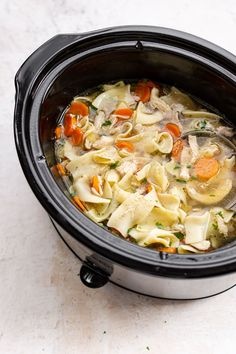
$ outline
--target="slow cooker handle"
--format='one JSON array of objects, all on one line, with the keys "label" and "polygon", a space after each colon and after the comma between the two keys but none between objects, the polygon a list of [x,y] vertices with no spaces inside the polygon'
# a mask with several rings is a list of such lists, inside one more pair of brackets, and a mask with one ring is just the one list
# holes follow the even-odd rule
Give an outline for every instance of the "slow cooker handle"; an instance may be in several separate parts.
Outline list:
[{"label": "slow cooker handle", "polygon": [[79,275],[81,280],[84,285],[90,288],[99,288],[103,286],[109,281],[109,277],[108,274],[107,274],[96,267],[96,269],[94,266],[87,263],[83,263],[83,265],[81,267]]},{"label": "slow cooker handle", "polygon": [[85,36],[84,34],[60,34],[53,37],[49,40],[40,46],[23,64],[19,69],[15,76],[16,98],[19,100],[23,100],[25,94],[33,79],[42,71],[46,64],[50,64],[53,58],[57,55],[59,51],[65,51],[68,46],[79,39]]}]

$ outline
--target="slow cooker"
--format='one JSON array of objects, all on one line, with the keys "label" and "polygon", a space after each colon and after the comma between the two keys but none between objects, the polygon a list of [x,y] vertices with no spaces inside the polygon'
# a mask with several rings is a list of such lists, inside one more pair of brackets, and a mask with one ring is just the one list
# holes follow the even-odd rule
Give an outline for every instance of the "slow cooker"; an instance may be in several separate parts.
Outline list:
[{"label": "slow cooker", "polygon": [[16,89],[14,125],[16,147],[21,165],[27,179],[34,193],[50,216],[60,236],[82,262],[79,275],[82,282],[88,287],[97,288],[111,282],[122,287],[139,293],[157,297],[173,299],[193,299],[207,297],[225,291],[236,284],[236,241],[211,253],[181,255],[155,251],[135,245],[115,236],[89,219],[74,206],[61,179],[53,168],[55,161],[53,136],[57,121],[65,108],[75,95],[82,91],[106,82],[123,79],[129,80],[147,78],[163,83],[176,86],[214,107],[232,123],[236,115],[235,95],[236,91],[236,65],[235,56],[213,44],[189,34],[165,28],[142,26],[128,26],[105,29],[89,33],[58,35],[46,42],[29,57],[17,72],[15,80]]}]

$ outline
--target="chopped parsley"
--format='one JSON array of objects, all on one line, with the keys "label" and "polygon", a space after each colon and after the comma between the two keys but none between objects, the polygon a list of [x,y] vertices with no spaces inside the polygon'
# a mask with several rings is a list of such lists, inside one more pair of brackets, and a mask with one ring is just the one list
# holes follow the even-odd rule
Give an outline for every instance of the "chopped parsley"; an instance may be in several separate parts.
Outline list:
[{"label": "chopped parsley", "polygon": [[216,223],[212,223],[212,227],[216,230],[218,230],[218,224]]},{"label": "chopped parsley", "polygon": [[197,180],[197,177],[195,176],[191,176],[190,180]]},{"label": "chopped parsley", "polygon": [[180,164],[176,164],[174,168],[174,170],[179,169],[180,169]]},{"label": "chopped parsley", "polygon": [[101,125],[104,126],[109,126],[113,123],[109,120],[105,120],[103,124]]},{"label": "chopped parsley", "polygon": [[180,240],[182,240],[184,238],[184,234],[180,232],[177,232],[173,234]]},{"label": "chopped parsley", "polygon": [[201,129],[205,129],[207,124],[207,121],[205,120],[201,121],[200,120],[199,127]]},{"label": "chopped parsley", "polygon": [[116,161],[115,163],[110,164],[110,169],[114,169],[118,166],[119,162],[120,161]]},{"label": "chopped parsley", "polygon": [[190,165],[187,165],[188,170],[189,169],[193,166],[189,164]]},{"label": "chopped parsley", "polygon": [[218,215],[222,218],[224,218],[223,212],[221,211],[215,214]]},{"label": "chopped parsley", "polygon": [[141,181],[142,185],[143,183],[147,183],[147,178],[146,177],[142,179]]},{"label": "chopped parsley", "polygon": [[134,228],[132,227],[127,230],[127,234],[131,233],[129,232]]},{"label": "chopped parsley", "polygon": [[155,225],[159,228],[162,229],[164,229],[164,227],[161,223],[157,222],[156,223]]},{"label": "chopped parsley", "polygon": [[181,179],[177,178],[176,177],[176,182],[182,183],[186,183],[186,180]]},{"label": "chopped parsley", "polygon": [[91,102],[89,105],[92,110],[97,111],[97,109]]},{"label": "chopped parsley", "polygon": [[[127,230],[127,234],[129,234],[131,230],[135,228],[137,225],[135,225]],[[136,242],[135,238],[134,241],[135,242]]]}]

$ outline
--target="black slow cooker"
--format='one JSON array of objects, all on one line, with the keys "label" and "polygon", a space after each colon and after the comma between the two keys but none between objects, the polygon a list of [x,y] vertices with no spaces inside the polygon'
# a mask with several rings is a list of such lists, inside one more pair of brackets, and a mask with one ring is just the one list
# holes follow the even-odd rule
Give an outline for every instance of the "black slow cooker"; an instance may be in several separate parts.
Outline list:
[{"label": "black slow cooker", "polygon": [[25,175],[34,193],[50,216],[60,235],[81,261],[80,278],[85,285],[94,288],[101,287],[109,281],[123,287],[140,293],[157,297],[176,299],[192,299],[210,296],[231,288],[236,282],[236,242],[210,253],[194,255],[169,254],[139,247],[115,236],[89,219],[73,205],[60,177],[55,173],[52,167],[55,163],[53,140],[53,134],[58,118],[75,95],[84,90],[114,80],[147,78],[183,89],[219,110],[232,123],[236,116],[235,96],[236,92],[236,61],[233,55],[211,43],[183,32],[163,28],[144,26],[128,26],[113,28],[82,34],[58,35],[51,39],[34,52],[20,68],[15,78],[16,92],[15,115],[15,138],[18,155]]}]

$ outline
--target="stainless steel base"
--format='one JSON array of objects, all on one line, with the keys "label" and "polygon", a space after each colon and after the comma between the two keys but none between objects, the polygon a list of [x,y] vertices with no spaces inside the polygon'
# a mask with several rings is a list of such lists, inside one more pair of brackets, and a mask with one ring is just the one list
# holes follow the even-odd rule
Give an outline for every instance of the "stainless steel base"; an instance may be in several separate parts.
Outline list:
[{"label": "stainless steel base", "polygon": [[183,279],[167,277],[151,275],[143,272],[133,270],[116,263],[113,263],[108,259],[96,254],[93,254],[90,249],[89,249],[76,240],[54,221],[53,220],[54,225],[62,238],[65,242],[83,263],[88,258],[93,259],[99,268],[108,267],[112,270],[109,280],[113,283],[126,289],[145,295],[161,298],[177,300],[198,299],[215,295],[223,292],[233,287],[236,283],[236,272],[232,273],[210,277],[186,279]]}]

